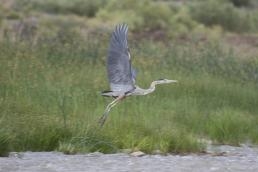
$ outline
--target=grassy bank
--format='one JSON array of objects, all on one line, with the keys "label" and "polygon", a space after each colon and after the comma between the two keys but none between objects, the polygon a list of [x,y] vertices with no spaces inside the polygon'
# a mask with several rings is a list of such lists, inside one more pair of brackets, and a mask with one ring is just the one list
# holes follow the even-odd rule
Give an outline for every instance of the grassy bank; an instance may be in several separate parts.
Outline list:
[{"label": "grassy bank", "polygon": [[58,37],[50,42],[47,38],[35,44],[25,41],[12,41],[7,39],[0,42],[0,125],[0,152],[2,156],[9,151],[45,151],[56,150],[68,153],[99,151],[107,153],[114,152],[124,149],[140,150],[151,153],[155,150],[160,150],[165,153],[170,152],[178,153],[191,152],[201,152],[205,147],[205,143],[201,140],[211,140],[216,143],[236,145],[243,142],[249,141],[254,144],[258,143],[258,132],[257,128],[258,116],[257,70],[258,62],[255,58],[243,59],[231,50],[226,49],[216,41],[197,44],[193,42],[186,45],[178,45],[174,43],[167,45],[160,43],[142,41],[129,44],[132,49],[133,63],[138,72],[138,85],[148,88],[150,81],[161,78],[176,79],[180,82],[174,85],[166,85],[158,87],[154,93],[146,96],[136,97],[130,97],[113,109],[104,127],[100,129],[97,124],[98,119],[102,114],[105,107],[112,99],[100,97],[100,91],[108,89],[108,85],[106,77],[105,58],[109,35],[108,33],[103,37],[75,41]]}]

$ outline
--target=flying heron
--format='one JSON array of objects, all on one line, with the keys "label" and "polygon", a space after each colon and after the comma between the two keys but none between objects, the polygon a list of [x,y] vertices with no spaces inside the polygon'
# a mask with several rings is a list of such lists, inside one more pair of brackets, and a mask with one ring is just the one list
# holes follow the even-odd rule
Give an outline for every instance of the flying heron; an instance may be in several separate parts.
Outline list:
[{"label": "flying heron", "polygon": [[108,104],[102,116],[99,120],[100,125],[103,126],[112,107],[114,107],[117,103],[125,98],[125,97],[133,95],[145,95],[150,93],[155,90],[155,85],[160,84],[165,84],[178,82],[176,80],[162,79],[157,80],[152,82],[148,89],[143,89],[135,84],[136,74],[135,70],[132,67],[131,62],[131,58],[127,41],[127,37],[128,27],[126,24],[118,24],[115,28],[112,34],[110,45],[108,52],[107,61],[107,70],[111,91],[103,91],[101,96],[106,96],[116,98],[112,102]]}]

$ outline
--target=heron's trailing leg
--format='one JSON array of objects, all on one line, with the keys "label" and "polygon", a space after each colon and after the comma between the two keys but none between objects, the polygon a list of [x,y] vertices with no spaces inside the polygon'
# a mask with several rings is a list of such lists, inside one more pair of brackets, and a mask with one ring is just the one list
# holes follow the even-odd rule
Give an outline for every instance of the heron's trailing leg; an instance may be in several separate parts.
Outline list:
[{"label": "heron's trailing leg", "polygon": [[108,114],[112,107],[113,107],[121,100],[126,96],[123,95],[118,97],[115,99],[115,100],[108,104],[105,110],[103,115],[102,116],[99,120],[100,126],[103,126],[107,118]]}]

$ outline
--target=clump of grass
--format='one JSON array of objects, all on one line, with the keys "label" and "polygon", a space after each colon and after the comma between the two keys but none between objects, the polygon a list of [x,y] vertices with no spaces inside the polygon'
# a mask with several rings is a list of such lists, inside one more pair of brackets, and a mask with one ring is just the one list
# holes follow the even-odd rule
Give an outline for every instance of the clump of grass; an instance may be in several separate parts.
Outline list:
[{"label": "clump of grass", "polygon": [[11,149],[10,147],[11,139],[7,132],[5,132],[2,128],[0,131],[0,156],[7,156],[9,152]]},{"label": "clump of grass", "polygon": [[222,111],[220,110],[210,115],[209,120],[207,123],[207,134],[213,139],[220,143],[227,144],[232,144],[237,145],[242,141],[247,140],[249,131],[251,130],[254,125],[252,116],[248,114],[234,110],[230,109],[222,109]]},{"label": "clump of grass", "polygon": [[[161,151],[163,153],[179,153],[198,152],[204,150],[204,146],[195,138],[189,134],[185,132],[178,131],[173,127],[167,127],[157,128],[157,126],[144,126],[140,123],[137,124],[129,119],[125,120],[127,121],[122,121],[119,125],[110,127],[110,125],[106,126],[102,129],[98,130],[95,129],[86,133],[82,134],[82,133],[77,136],[65,141],[60,143],[57,150],[62,151],[68,154],[72,154],[78,152],[92,152],[97,151],[105,153],[114,153],[125,149],[129,149],[131,151],[136,151],[140,150],[150,154],[157,150]],[[121,125],[127,128],[125,131],[121,131]]]},{"label": "clump of grass", "polygon": [[[64,128],[59,128],[55,126],[45,126],[43,127],[41,126],[36,128],[37,127],[31,129],[27,134],[23,133],[18,133],[16,137],[17,144],[15,149],[22,151],[30,150],[31,151],[50,151],[55,149],[61,141],[71,137],[71,134],[69,130]],[[22,137],[24,138],[19,138]]]}]

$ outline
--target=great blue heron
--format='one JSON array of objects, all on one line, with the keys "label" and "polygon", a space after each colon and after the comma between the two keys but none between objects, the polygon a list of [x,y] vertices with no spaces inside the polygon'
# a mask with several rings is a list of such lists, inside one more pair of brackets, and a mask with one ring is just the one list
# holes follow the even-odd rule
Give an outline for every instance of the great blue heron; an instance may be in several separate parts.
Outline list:
[{"label": "great blue heron", "polygon": [[99,122],[101,126],[105,123],[106,119],[111,108],[115,106],[118,102],[124,99],[125,97],[133,95],[145,95],[150,93],[155,90],[155,85],[160,84],[174,83],[178,81],[175,80],[161,79],[151,82],[149,89],[143,89],[136,85],[135,84],[136,73],[131,64],[131,58],[128,46],[127,39],[128,26],[125,24],[120,24],[116,26],[114,31],[113,31],[108,52],[107,61],[107,67],[108,77],[110,85],[111,91],[103,91],[102,94],[103,96],[114,97],[115,100],[108,104],[105,110],[103,115],[100,119]]}]

